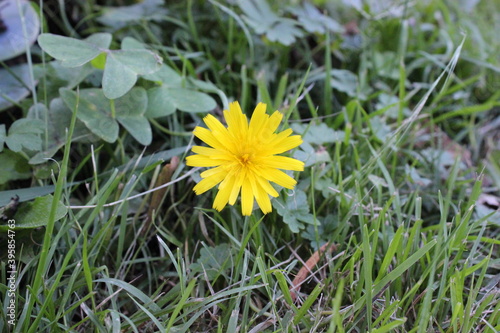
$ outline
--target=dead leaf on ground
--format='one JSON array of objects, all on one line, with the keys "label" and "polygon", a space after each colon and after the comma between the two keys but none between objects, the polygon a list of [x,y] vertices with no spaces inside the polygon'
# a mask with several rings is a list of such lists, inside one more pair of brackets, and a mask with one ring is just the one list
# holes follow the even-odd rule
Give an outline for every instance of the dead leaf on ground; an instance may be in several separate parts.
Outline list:
[{"label": "dead leaf on ground", "polygon": [[336,245],[327,243],[322,246],[318,251],[314,252],[312,256],[308,259],[303,267],[299,271],[293,280],[292,285],[289,290],[293,301],[297,299],[298,295],[297,295],[300,290],[302,284],[310,273],[312,273],[312,269],[317,265],[321,257],[326,253],[330,254],[337,249]]}]

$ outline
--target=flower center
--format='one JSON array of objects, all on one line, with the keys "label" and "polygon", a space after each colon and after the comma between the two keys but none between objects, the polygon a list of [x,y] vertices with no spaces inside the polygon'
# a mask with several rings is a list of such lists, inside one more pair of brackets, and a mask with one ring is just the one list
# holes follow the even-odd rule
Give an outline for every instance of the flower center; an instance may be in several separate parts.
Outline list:
[{"label": "flower center", "polygon": [[246,166],[250,163],[251,163],[251,154],[247,153],[243,153],[245,154],[241,154],[238,158],[238,161],[241,165],[245,167]]}]

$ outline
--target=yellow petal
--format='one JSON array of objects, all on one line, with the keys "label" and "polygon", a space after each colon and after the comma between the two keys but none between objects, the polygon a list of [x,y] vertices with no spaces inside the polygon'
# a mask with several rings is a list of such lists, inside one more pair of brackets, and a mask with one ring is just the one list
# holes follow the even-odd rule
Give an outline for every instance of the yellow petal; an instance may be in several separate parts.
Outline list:
[{"label": "yellow petal", "polygon": [[258,183],[265,191],[265,192],[273,197],[277,197],[279,194],[269,182],[269,181],[260,176],[256,176],[256,179]]},{"label": "yellow petal", "polygon": [[219,190],[214,201],[213,206],[216,210],[221,211],[227,204],[229,200],[229,195],[230,197],[232,187],[234,183],[234,177],[226,177],[225,182],[227,179],[227,184],[228,185],[223,188],[222,189],[219,185]]},{"label": "yellow petal", "polygon": [[222,151],[227,150],[225,146],[220,143],[210,130],[207,129],[202,127],[196,126],[193,132],[194,135],[207,144],[212,147]]},{"label": "yellow petal", "polygon": [[302,138],[298,135],[293,135],[295,136],[288,137],[279,142],[276,142],[274,146],[271,150],[272,155],[273,154],[280,154],[287,151],[297,147],[303,143]]},{"label": "yellow petal", "polygon": [[226,173],[226,168],[223,166],[219,166],[214,168],[206,170],[199,175],[203,178],[206,178],[211,177],[220,173],[223,173],[225,178],[227,171]]},{"label": "yellow petal", "polygon": [[197,195],[201,194],[212,188],[222,181],[224,179],[225,175],[224,173],[220,173],[209,177],[205,178],[200,181],[193,189]]},{"label": "yellow petal", "polygon": [[224,111],[224,116],[228,125],[228,132],[236,139],[240,141],[247,139],[248,129],[248,121],[246,117],[242,112],[238,102],[234,102],[230,104],[230,110]]},{"label": "yellow petal", "polygon": [[212,135],[228,150],[234,153],[236,148],[235,144],[234,139],[220,121],[213,116],[209,114],[204,119],[205,124],[207,125],[212,132]]},{"label": "yellow petal", "polygon": [[249,177],[251,186],[252,186],[252,190],[255,196],[257,203],[264,214],[266,214],[272,211],[272,208],[270,200],[268,195],[266,192],[254,178],[255,177]]},{"label": "yellow petal", "polygon": [[263,167],[262,168],[262,172],[266,175],[266,179],[286,188],[291,189],[296,185],[296,181],[294,179],[283,172],[279,170],[271,168]]},{"label": "yellow petal", "polygon": [[247,216],[251,215],[254,199],[253,201],[254,194],[253,196],[252,188],[250,182],[248,178],[245,178],[243,182],[241,189],[241,196],[242,214]]},{"label": "yellow petal", "polygon": [[202,155],[191,155],[186,158],[186,163],[188,166],[201,167],[209,167],[218,166],[225,162],[223,160],[215,159]]},{"label": "yellow petal", "polygon": [[265,166],[272,168],[287,170],[300,171],[304,171],[304,163],[300,161],[293,158],[282,156],[269,156],[271,157],[266,157],[259,160],[259,164]]},{"label": "yellow petal", "polygon": [[213,159],[229,161],[233,161],[234,159],[234,155],[225,151],[223,151],[216,149],[207,147],[197,146],[193,146],[191,150],[195,153],[199,155],[202,155],[209,158]]},{"label": "yellow petal", "polygon": [[277,129],[282,120],[283,116],[283,115],[281,112],[277,111],[275,111],[270,117],[269,121],[267,125],[266,129],[272,133],[274,133]]},{"label": "yellow petal", "polygon": [[209,114],[202,119],[211,131],[219,131],[223,132],[227,131],[227,130],[221,122],[211,114]]},{"label": "yellow petal", "polygon": [[235,174],[235,183],[233,184],[233,188],[231,189],[231,193],[229,199],[229,204],[232,205],[235,203],[239,193],[245,177],[246,173],[244,172],[239,172]]},{"label": "yellow petal", "polygon": [[264,130],[268,121],[269,117],[266,113],[266,104],[262,103],[259,103],[256,107],[252,115],[249,126],[249,138],[259,137],[258,136],[262,130]]}]

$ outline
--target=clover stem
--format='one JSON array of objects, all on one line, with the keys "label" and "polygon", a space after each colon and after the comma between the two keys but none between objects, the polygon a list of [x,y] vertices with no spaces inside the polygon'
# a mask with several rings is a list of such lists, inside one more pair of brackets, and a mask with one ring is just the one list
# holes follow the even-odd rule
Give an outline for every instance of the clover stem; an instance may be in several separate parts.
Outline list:
[{"label": "clover stem", "polygon": [[110,101],[111,113],[112,119],[115,119],[116,118],[116,114],[115,107],[114,99],[111,99]]}]

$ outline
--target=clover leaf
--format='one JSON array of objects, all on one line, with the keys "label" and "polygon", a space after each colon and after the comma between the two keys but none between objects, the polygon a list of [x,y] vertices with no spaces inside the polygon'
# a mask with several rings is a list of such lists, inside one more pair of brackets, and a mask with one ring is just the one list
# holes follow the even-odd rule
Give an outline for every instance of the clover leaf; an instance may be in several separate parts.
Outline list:
[{"label": "clover leaf", "polygon": [[116,99],[123,96],[135,85],[138,75],[144,75],[153,73],[161,68],[163,59],[153,52],[145,49],[131,49],[113,50],[109,49],[112,37],[110,33],[96,33],[83,40],[46,33],[39,36],[38,40],[39,44],[43,50],[56,59],[61,61],[61,64],[66,67],[79,67],[95,59],[94,65],[98,67],[104,62],[105,63],[102,81],[102,86],[104,94],[108,99]]},{"label": "clover leaf", "polygon": [[105,141],[112,143],[118,138],[119,124],[126,128],[129,133],[139,142],[144,145],[149,145],[152,140],[152,131],[149,123],[144,116],[147,106],[147,96],[146,92],[143,88],[137,87],[118,99],[114,100],[114,108],[110,99],[107,99],[102,90],[94,88],[80,90],[79,97],[76,92],[63,88],[59,91],[64,103],[72,110],[78,102],[78,110],[77,115],[78,119],[84,123],[90,131]]}]

